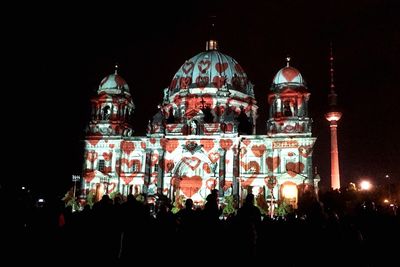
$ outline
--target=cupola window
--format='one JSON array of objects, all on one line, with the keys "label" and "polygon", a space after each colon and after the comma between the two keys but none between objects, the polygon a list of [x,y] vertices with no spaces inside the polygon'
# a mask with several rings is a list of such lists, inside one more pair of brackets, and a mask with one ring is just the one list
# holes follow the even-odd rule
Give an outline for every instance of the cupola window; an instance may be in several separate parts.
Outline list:
[{"label": "cupola window", "polygon": [[108,105],[104,107],[103,108],[103,120],[108,120],[110,117],[111,111],[109,106]]}]

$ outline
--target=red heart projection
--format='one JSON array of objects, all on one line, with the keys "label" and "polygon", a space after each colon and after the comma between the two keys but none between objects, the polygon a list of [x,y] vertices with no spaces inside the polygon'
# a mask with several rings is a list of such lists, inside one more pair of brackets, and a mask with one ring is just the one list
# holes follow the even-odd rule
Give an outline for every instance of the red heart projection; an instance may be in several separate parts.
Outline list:
[{"label": "red heart projection", "polygon": [[95,177],[95,172],[93,171],[88,171],[84,174],[84,178],[87,183],[90,183]]},{"label": "red heart projection", "polygon": [[228,67],[228,63],[224,62],[226,63],[216,63],[215,68],[220,74],[225,71]]},{"label": "red heart projection", "polygon": [[203,166],[203,170],[207,173],[211,173],[211,171],[210,167],[208,163],[204,163]]},{"label": "red heart projection", "polygon": [[274,171],[280,164],[280,158],[279,156],[277,157],[267,157],[266,162],[266,163],[268,167],[269,171]]},{"label": "red heart projection", "polygon": [[288,162],[286,165],[286,169],[288,174],[292,177],[295,177],[296,175],[301,173],[304,169],[304,164],[300,162],[295,162],[297,163],[292,162]]},{"label": "red heart projection", "polygon": [[135,146],[133,142],[129,141],[122,141],[121,144],[121,148],[123,151],[125,153],[129,155],[131,152],[135,150]]},{"label": "red heart projection", "polygon": [[242,188],[246,188],[251,185],[252,185],[252,184],[256,177],[257,176],[253,174],[253,176],[252,174],[249,178],[245,179],[247,178],[241,178],[241,186]]},{"label": "red heart projection", "polygon": [[108,189],[107,187],[108,191],[108,194],[112,193],[114,190],[115,188],[116,190],[116,186],[117,184],[113,182],[108,184]]},{"label": "red heart projection", "polygon": [[187,61],[182,67],[183,72],[186,74],[187,74],[193,69],[194,65],[194,63],[189,61]]},{"label": "red heart projection", "polygon": [[253,145],[251,149],[253,153],[256,157],[261,157],[264,153],[266,149],[265,145]]},{"label": "red heart projection", "polygon": [[251,142],[252,141],[248,139],[244,139],[243,141],[242,139],[242,143],[246,145],[244,146],[248,146]]},{"label": "red heart projection", "polygon": [[178,147],[179,143],[179,141],[174,139],[170,140],[164,138],[160,140],[161,147],[166,151],[170,153],[172,153]]},{"label": "red heart projection", "polygon": [[139,170],[141,169],[141,162],[139,160],[135,159],[129,160],[125,158],[123,158],[119,161],[121,161],[121,165],[127,165],[128,168],[131,169],[133,165],[137,165]]},{"label": "red heart projection", "polygon": [[106,153],[108,152],[104,152],[103,155],[104,160],[106,161],[110,161],[112,158],[112,152]]},{"label": "red heart projection", "polygon": [[201,88],[206,87],[209,83],[209,77],[207,76],[198,76],[196,79],[196,85]]},{"label": "red heart projection", "polygon": [[149,140],[151,144],[155,144],[156,143],[156,139],[154,138],[150,138]]},{"label": "red heart projection", "polygon": [[209,60],[201,60],[198,65],[198,68],[201,73],[205,73],[209,68],[211,64],[211,61]]},{"label": "red heart projection", "polygon": [[251,170],[253,172],[251,173],[258,174],[260,171],[260,164],[259,166],[258,162],[254,161],[251,161],[247,163],[241,162],[241,166],[243,167],[245,171],[247,171]]},{"label": "red heart projection", "polygon": [[232,146],[233,142],[231,139],[221,139],[220,142],[220,147],[225,150],[227,150]]},{"label": "red heart projection", "polygon": [[300,146],[299,149],[299,154],[304,157],[308,157],[311,153],[312,151],[311,146]]},{"label": "red heart projection", "polygon": [[137,173],[128,173],[121,171],[121,176],[120,174],[121,179],[126,183],[124,184],[130,184],[134,178],[139,174]]},{"label": "red heart projection", "polygon": [[180,79],[180,87],[183,89],[188,89],[190,84],[191,84],[191,78],[189,77],[183,77],[181,78]]},{"label": "red heart projection", "polygon": [[216,88],[221,88],[226,82],[226,78],[221,76],[215,76],[213,79],[213,83]]},{"label": "red heart projection", "polygon": [[182,162],[183,162],[193,170],[197,169],[201,162],[201,160],[199,158],[195,157],[184,157],[183,159],[182,157]]},{"label": "red heart projection", "polygon": [[109,148],[113,149],[115,146],[115,144],[109,144]]},{"label": "red heart projection", "polygon": [[290,157],[294,156],[294,153],[292,152],[288,152],[288,156]]},{"label": "red heart projection", "polygon": [[216,163],[220,158],[220,153],[216,152],[213,152],[209,153],[208,157],[212,163]]},{"label": "red heart projection", "polygon": [[167,171],[167,173],[173,170],[174,166],[174,161],[172,160],[164,159],[164,168],[166,173]]},{"label": "red heart projection", "polygon": [[190,198],[191,197],[198,192],[202,185],[202,180],[200,176],[182,176],[180,181],[179,186],[184,195]]},{"label": "red heart projection", "polygon": [[86,141],[92,145],[92,146],[96,146],[100,140],[101,139],[91,139]]},{"label": "red heart projection", "polygon": [[246,171],[252,170],[252,173],[250,177],[246,179],[242,178],[242,188],[246,188],[251,185],[255,178],[256,178],[260,171],[260,165],[255,161],[251,161],[246,164],[247,163],[241,162],[240,164],[244,169]]},{"label": "red heart projection", "polygon": [[131,183],[135,175],[133,174],[125,176],[121,176],[122,179],[125,183],[127,185]]},{"label": "red heart projection", "polygon": [[282,74],[287,81],[287,82],[291,82],[299,73],[294,69],[290,67],[289,67],[282,69]]},{"label": "red heart projection", "polygon": [[209,152],[214,146],[214,142],[215,141],[211,140],[202,139],[200,142],[200,143],[203,147],[203,149],[207,152]]}]

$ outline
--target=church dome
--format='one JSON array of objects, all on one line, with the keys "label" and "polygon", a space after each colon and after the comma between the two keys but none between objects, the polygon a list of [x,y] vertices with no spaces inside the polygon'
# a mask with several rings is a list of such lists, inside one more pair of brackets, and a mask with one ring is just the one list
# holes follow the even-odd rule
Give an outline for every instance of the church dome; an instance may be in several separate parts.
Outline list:
[{"label": "church dome", "polygon": [[289,66],[289,62],[290,60],[288,57],[287,62],[287,66],[286,66],[278,71],[273,80],[272,87],[272,89],[278,90],[283,88],[292,87],[302,87],[306,88],[306,83],[301,74],[296,68]]},{"label": "church dome", "polygon": [[216,48],[207,50],[209,51],[202,52],[187,60],[185,62],[179,69],[174,76],[169,88],[171,94],[184,90],[195,88],[214,88],[218,89],[225,88],[228,90],[234,90],[254,97],[253,87],[249,81],[246,74],[243,69],[237,61],[231,57],[220,52]]},{"label": "church dome", "polygon": [[128,85],[126,82],[117,72],[114,73],[109,75],[102,79],[102,81],[101,81],[98,89],[98,93],[103,93],[101,92],[108,93],[116,94],[123,93],[130,94]]},{"label": "church dome", "polygon": [[217,41],[213,40],[208,40],[206,47],[206,51],[200,53],[185,61],[174,76],[170,85],[164,89],[163,103],[160,107],[165,118],[169,124],[184,123],[196,120],[196,123],[225,123],[229,121],[233,121],[239,114],[244,112],[250,118],[256,117],[257,107],[252,84],[248,79],[246,74],[238,62],[231,57],[222,53],[217,50]]}]

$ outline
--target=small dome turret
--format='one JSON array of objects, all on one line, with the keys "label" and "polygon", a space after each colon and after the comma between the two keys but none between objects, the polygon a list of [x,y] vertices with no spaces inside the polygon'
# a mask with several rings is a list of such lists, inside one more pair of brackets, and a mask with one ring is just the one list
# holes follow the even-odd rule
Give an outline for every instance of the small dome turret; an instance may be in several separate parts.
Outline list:
[{"label": "small dome turret", "polygon": [[118,73],[118,66],[116,66],[116,68],[115,73],[109,75],[102,79],[102,81],[101,81],[98,89],[98,93],[102,93],[117,94],[123,93],[130,94],[129,89],[129,87],[127,83]]},{"label": "small dome turret", "polygon": [[272,90],[278,90],[289,87],[301,87],[306,88],[306,83],[301,74],[296,68],[290,66],[290,57],[287,57],[287,65],[283,68],[278,71],[273,80],[272,86]]}]

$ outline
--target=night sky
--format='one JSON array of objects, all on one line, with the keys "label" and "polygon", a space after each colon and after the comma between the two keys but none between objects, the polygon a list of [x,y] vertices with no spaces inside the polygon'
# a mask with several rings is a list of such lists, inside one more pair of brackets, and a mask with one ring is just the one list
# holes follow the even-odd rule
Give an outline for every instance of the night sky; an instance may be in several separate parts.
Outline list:
[{"label": "night sky", "polygon": [[313,136],[317,137],[314,153],[314,163],[322,178],[322,184],[326,186],[330,183],[329,125],[323,116],[327,109],[329,86],[329,42],[333,41],[335,61],[335,83],[343,116],[338,129],[339,154],[342,183],[357,181],[362,177],[370,177],[375,181],[382,181],[387,173],[394,179],[400,180],[399,110],[400,89],[398,80],[400,76],[400,25],[398,1],[296,1],[283,0],[252,3],[245,1],[172,1],[168,4],[151,1],[141,2],[142,7],[131,7],[114,4],[94,9],[68,6],[55,8],[51,11],[17,12],[25,21],[5,31],[12,71],[15,76],[12,80],[10,108],[15,109],[15,116],[6,116],[12,129],[9,133],[17,148],[9,153],[10,163],[7,167],[14,171],[7,181],[14,185],[27,184],[39,192],[63,195],[71,184],[71,175],[81,173],[84,127],[88,120],[89,101],[103,77],[113,72],[115,63],[120,65],[120,74],[129,84],[136,108],[133,119],[135,135],[144,135],[147,122],[155,113],[162,98],[164,88],[168,86],[175,73],[186,60],[204,50],[209,30],[209,15],[217,15],[216,29],[220,51],[236,59],[242,66],[255,87],[255,93],[259,108],[257,134],[266,134],[267,94],[275,73],[285,65],[285,56],[291,55],[291,64],[301,72],[311,93],[310,114],[313,119]]}]

